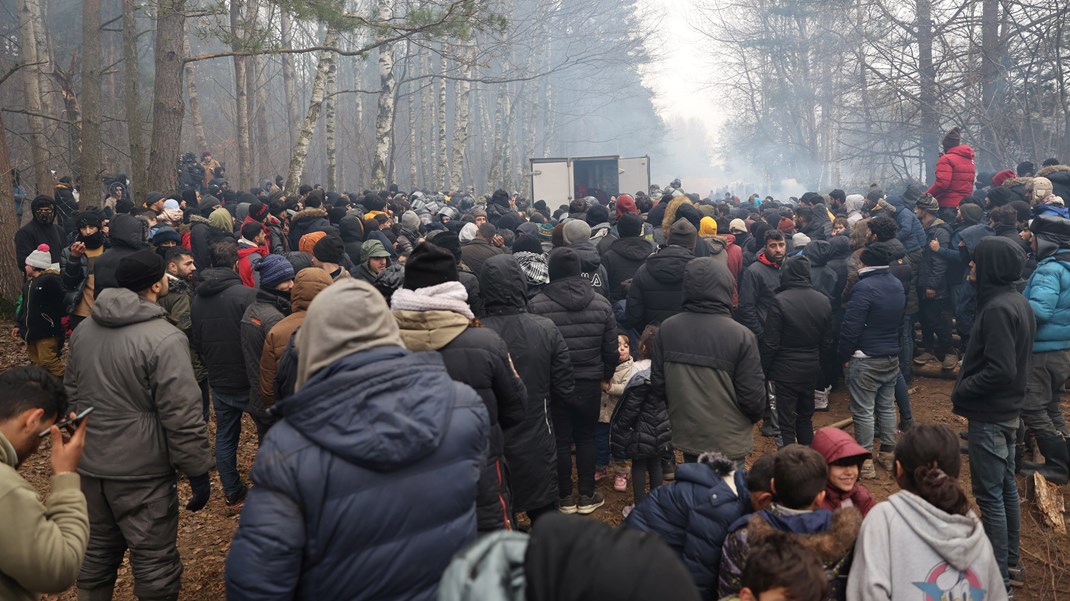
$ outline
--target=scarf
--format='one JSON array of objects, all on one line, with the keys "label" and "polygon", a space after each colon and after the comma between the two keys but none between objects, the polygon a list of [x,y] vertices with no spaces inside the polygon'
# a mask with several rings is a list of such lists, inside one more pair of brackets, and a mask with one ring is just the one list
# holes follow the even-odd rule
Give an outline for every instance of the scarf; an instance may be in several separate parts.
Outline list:
[{"label": "scarf", "polygon": [[460,314],[470,319],[475,318],[467,302],[467,291],[461,283],[456,281],[452,281],[413,290],[402,288],[396,290],[391,297],[391,310],[396,311],[449,311]]},{"label": "scarf", "polygon": [[546,260],[546,256],[540,253],[534,253],[525,251],[521,251],[513,254],[520,265],[529,283],[536,285],[545,284],[549,283],[548,266]]}]

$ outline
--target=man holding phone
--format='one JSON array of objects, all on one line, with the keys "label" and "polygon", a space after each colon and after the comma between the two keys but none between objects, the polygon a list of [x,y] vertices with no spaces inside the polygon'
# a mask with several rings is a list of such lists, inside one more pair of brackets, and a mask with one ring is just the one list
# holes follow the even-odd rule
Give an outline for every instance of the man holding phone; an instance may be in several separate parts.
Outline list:
[{"label": "man holding phone", "polygon": [[[80,488],[80,476],[76,471],[84,446],[87,419],[83,419],[73,432],[60,430],[54,423],[66,413],[67,398],[60,380],[37,366],[18,366],[0,373],[0,389],[5,393],[0,399],[0,528],[4,542],[0,547],[0,600],[36,601],[42,593],[61,593],[74,582],[84,558],[89,537],[89,526],[85,497]],[[51,493],[44,504],[39,500],[37,491],[15,470],[37,451],[44,438],[38,435],[42,430],[50,435],[52,444],[52,464]]]}]

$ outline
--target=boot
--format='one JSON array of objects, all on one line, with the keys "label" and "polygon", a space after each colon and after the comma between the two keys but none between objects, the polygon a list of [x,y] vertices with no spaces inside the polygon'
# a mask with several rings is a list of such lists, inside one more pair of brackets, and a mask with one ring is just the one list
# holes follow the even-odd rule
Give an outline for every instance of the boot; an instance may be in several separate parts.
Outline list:
[{"label": "boot", "polygon": [[1045,460],[1043,464],[1039,464],[1031,462],[1024,462],[1021,472],[1023,475],[1030,476],[1034,473],[1039,473],[1051,482],[1057,485],[1063,485],[1070,481],[1070,452],[1066,443],[1062,438],[1053,436],[1037,436],[1037,445]]}]

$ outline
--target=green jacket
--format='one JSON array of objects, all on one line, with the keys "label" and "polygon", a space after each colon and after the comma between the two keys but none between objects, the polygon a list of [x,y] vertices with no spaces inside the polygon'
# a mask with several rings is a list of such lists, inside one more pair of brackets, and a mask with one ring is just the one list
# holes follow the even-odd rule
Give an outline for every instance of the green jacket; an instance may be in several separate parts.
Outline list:
[{"label": "green jacket", "polygon": [[14,469],[17,459],[15,450],[8,440],[0,433],[0,530],[3,534],[3,543],[0,547],[0,599],[7,601],[36,601],[42,593],[60,593],[74,584],[86,551],[89,535],[89,527],[86,500],[80,489],[80,476],[74,472],[51,476],[51,494],[43,505],[38,497],[38,492]]}]

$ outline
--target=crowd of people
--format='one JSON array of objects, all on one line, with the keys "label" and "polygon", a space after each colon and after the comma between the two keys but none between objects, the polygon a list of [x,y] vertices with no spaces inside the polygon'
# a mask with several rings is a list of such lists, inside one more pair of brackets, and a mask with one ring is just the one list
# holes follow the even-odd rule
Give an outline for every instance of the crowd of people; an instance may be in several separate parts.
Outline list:
[{"label": "crowd of people", "polygon": [[[1040,473],[1058,485],[1070,481],[1067,426],[1058,404],[1070,363],[1070,169],[1056,161],[979,175],[957,128],[946,135],[934,185],[806,193],[798,198],[701,198],[679,185],[552,207],[500,190],[486,196],[391,190],[342,193],[309,186],[287,195],[271,179],[248,191],[231,191],[220,164],[183,157],[179,192],[149,193],[136,204],[117,185],[101,203],[68,197],[70,185],[31,200],[32,217],[13,241],[25,282],[14,335],[24,339],[30,365],[0,373],[0,490],[0,598],[28,599],[76,585],[79,601],[109,600],[127,550],[137,598],[178,599],[184,567],[177,550],[180,476],[188,480],[190,512],[210,503],[214,469],[227,506],[242,510],[226,563],[226,594],[233,599],[798,599],[1008,599],[1023,582],[1017,474]],[[916,370],[957,372],[952,409],[969,423],[964,433],[913,420],[908,391]],[[50,435],[54,476],[44,504],[15,470]],[[633,496],[620,529],[586,518],[606,503],[595,483],[604,479]],[[847,388],[854,432],[812,425],[841,385]],[[259,451],[249,474],[236,460],[245,415],[255,427]],[[898,484],[900,491],[878,504],[864,485],[881,471]],[[773,438],[778,449],[746,465],[757,435]],[[978,517],[958,480],[967,453]],[[1044,460],[1025,461],[1027,440],[1034,440]]]}]

